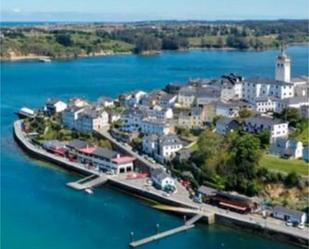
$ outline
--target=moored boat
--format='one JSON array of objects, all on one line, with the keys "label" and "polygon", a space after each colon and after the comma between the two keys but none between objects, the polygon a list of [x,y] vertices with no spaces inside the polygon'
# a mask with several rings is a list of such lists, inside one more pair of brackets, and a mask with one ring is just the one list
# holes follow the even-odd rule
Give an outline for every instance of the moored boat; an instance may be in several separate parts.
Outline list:
[{"label": "moored boat", "polygon": [[93,190],[90,188],[86,188],[85,191],[87,194],[93,194]]}]

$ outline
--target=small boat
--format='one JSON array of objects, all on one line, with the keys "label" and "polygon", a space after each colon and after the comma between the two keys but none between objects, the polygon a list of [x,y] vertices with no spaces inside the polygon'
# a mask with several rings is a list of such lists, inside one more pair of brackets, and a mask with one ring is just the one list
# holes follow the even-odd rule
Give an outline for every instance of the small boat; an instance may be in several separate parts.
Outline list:
[{"label": "small boat", "polygon": [[17,117],[24,118],[34,118],[36,116],[36,112],[35,111],[31,109],[26,107],[22,107],[18,112],[15,113],[19,116]]},{"label": "small boat", "polygon": [[93,190],[90,188],[86,188],[85,191],[87,194],[93,194]]},{"label": "small boat", "polygon": [[39,62],[51,62],[51,59],[47,58],[41,58],[40,57]]}]

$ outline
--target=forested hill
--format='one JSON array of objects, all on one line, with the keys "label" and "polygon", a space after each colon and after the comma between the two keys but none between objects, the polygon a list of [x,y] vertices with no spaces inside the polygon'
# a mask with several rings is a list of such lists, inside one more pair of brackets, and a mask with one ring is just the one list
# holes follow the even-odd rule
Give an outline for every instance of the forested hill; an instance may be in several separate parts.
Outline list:
[{"label": "forested hill", "polygon": [[14,59],[14,57],[31,56],[48,56],[54,58],[71,58],[75,57],[99,54],[127,52],[142,53],[149,53],[164,50],[173,50],[193,48],[214,48],[225,49],[232,48],[245,50],[248,49],[260,50],[279,46],[280,44],[303,43],[309,41],[308,34],[308,20],[277,20],[275,21],[218,21],[214,22],[198,21],[157,21],[126,23],[109,23],[49,24],[47,25],[39,24],[31,26],[2,26],[0,35],[1,43],[1,59]]}]

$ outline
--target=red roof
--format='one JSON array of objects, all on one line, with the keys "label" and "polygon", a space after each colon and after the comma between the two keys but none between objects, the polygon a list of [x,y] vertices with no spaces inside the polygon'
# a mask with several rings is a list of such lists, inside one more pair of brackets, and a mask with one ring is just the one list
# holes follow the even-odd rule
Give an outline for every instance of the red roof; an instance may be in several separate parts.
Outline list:
[{"label": "red roof", "polygon": [[241,206],[235,205],[223,202],[218,203],[222,206],[233,208],[241,211],[244,211],[248,208]]},{"label": "red roof", "polygon": [[89,154],[93,153],[96,149],[98,147],[95,146],[91,146],[93,147],[87,147],[79,149],[79,151]]},{"label": "red roof", "polygon": [[118,164],[129,162],[133,161],[136,159],[133,157],[127,156],[123,156],[121,157],[113,158],[112,161]]}]

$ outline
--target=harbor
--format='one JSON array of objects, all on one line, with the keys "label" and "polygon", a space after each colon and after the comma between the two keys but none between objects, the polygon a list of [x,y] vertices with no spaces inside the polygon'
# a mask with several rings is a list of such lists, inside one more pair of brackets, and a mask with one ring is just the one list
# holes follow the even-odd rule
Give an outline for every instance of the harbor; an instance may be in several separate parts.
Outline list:
[{"label": "harbor", "polygon": [[[209,214],[214,213],[214,222],[233,225],[237,224],[239,226],[257,231],[262,231],[264,235],[266,231],[274,238],[289,241],[296,244],[306,246],[308,242],[308,229],[301,230],[293,228],[285,227],[283,222],[270,218],[268,218],[266,223],[265,219],[256,215],[243,215],[232,212],[228,212],[219,208],[205,204],[201,205],[193,202],[186,193],[184,188],[180,184],[176,194],[168,197],[162,195],[162,192],[154,188],[144,186],[144,181],[141,179],[134,179],[129,180],[124,177],[116,176],[106,177],[106,179],[100,178],[100,175],[97,171],[86,168],[82,165],[51,154],[29,142],[21,130],[21,121],[16,121],[14,124],[14,135],[17,142],[29,153],[37,158],[49,161],[65,167],[66,168],[83,174],[87,176],[91,176],[96,175],[97,177],[91,186],[99,184],[101,180],[119,188],[127,191],[130,193],[142,196],[146,198],[152,199],[165,204],[183,207],[200,212],[201,215],[208,220]],[[83,179],[81,183],[88,180]],[[100,179],[99,183],[97,179]]]}]

